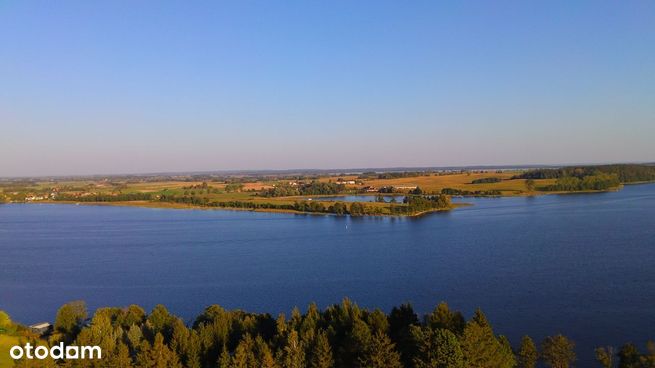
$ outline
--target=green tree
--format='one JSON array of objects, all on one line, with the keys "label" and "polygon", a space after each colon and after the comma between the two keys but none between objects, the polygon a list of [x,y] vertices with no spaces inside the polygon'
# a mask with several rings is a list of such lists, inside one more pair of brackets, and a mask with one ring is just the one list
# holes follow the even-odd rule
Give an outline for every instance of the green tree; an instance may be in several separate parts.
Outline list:
[{"label": "green tree", "polygon": [[535,368],[537,363],[538,357],[538,352],[533,340],[528,335],[523,336],[518,354],[518,358],[519,368]]},{"label": "green tree", "polygon": [[123,342],[119,342],[115,350],[115,352],[108,357],[109,361],[107,366],[112,367],[130,368],[133,366],[132,359],[130,355],[129,348]]},{"label": "green tree", "polygon": [[423,194],[423,190],[419,187],[418,186],[414,189],[409,191],[410,194],[415,195],[421,195]]},{"label": "green tree", "polygon": [[465,320],[461,313],[451,311],[445,302],[438,303],[438,305],[428,317],[427,322],[430,328],[435,329],[445,329],[449,330],[455,334],[461,334],[463,331],[466,324]]},{"label": "green tree", "polygon": [[618,355],[619,359],[619,368],[641,368],[640,361],[640,354],[638,350],[634,344],[628,343],[630,344],[623,345],[619,351]]},{"label": "green tree", "polygon": [[414,359],[414,364],[416,368],[460,368],[464,367],[464,358],[458,338],[452,331],[442,328],[437,329],[423,328],[416,326],[411,328],[419,351]]},{"label": "green tree", "polygon": [[232,360],[230,354],[227,349],[226,346],[223,346],[223,349],[219,357],[218,362],[218,368],[231,368],[232,364]]},{"label": "green tree", "polygon": [[146,314],[143,308],[139,306],[135,305],[130,305],[125,312],[120,315],[117,320],[120,325],[125,329],[127,329],[131,326],[135,324],[141,325],[145,319]]},{"label": "green tree", "polygon": [[335,204],[329,207],[329,211],[335,214],[339,215],[343,215],[347,213],[347,208],[345,204],[341,202],[336,202]]},{"label": "green tree", "polygon": [[153,334],[161,333],[164,337],[167,342],[172,336],[173,325],[177,318],[171,315],[165,306],[160,304],[155,306],[148,317],[146,321],[148,326],[151,330]]},{"label": "green tree", "polygon": [[646,345],[646,354],[642,355],[640,359],[641,363],[642,363],[643,367],[651,368],[655,368],[655,341],[648,341]]},{"label": "green tree", "polygon": [[325,332],[321,330],[316,336],[314,344],[312,351],[310,365],[311,368],[330,368],[334,366],[334,360],[332,350],[327,336]]},{"label": "green tree", "polygon": [[595,349],[595,356],[597,361],[605,368],[612,368],[614,365],[614,349],[611,345],[607,347],[600,347]]},{"label": "green tree", "polygon": [[286,343],[282,350],[281,350],[279,358],[280,364],[283,368],[301,368],[305,367],[305,356],[304,347],[299,340],[297,331],[293,330],[289,332],[287,338]]},{"label": "green tree", "polygon": [[238,345],[233,356],[232,361],[231,368],[259,368],[258,362],[255,354],[254,347],[254,341],[250,335],[246,334],[241,340]]},{"label": "green tree", "polygon": [[542,358],[546,365],[555,368],[568,368],[577,359],[574,351],[575,345],[571,340],[560,334],[559,335],[546,337],[541,344]]},{"label": "green tree", "polygon": [[141,328],[134,323],[127,331],[127,341],[132,353],[132,354],[136,354],[140,348],[141,342],[143,338],[143,333]]},{"label": "green tree", "polygon": [[525,185],[528,192],[533,192],[535,188],[535,183],[534,179],[526,179],[525,181]]},{"label": "green tree", "polygon": [[391,341],[387,335],[379,332],[371,338],[370,342],[359,361],[362,368],[402,368],[402,365],[400,361],[400,354],[396,351],[395,346]]},{"label": "green tree", "polygon": [[164,337],[160,332],[155,335],[154,343],[151,347],[147,341],[143,341],[140,351],[136,358],[138,368],[182,368],[182,367],[176,354],[169,349],[164,343]]},{"label": "green tree", "polygon": [[349,211],[351,216],[360,216],[364,214],[365,212],[365,207],[359,202],[354,202],[350,205],[350,209]]},{"label": "green tree", "polygon": [[418,317],[410,304],[403,304],[399,307],[394,307],[388,317],[389,325],[389,333],[391,340],[395,343],[398,350],[401,355],[401,359],[405,367],[410,367],[416,353],[416,349],[411,331],[411,327],[419,325]]},{"label": "green tree", "polygon": [[512,352],[495,336],[491,327],[483,313],[478,309],[471,321],[467,322],[461,341],[462,348],[465,360],[465,364],[467,368],[508,368],[516,366],[516,361]]},{"label": "green tree", "polygon": [[256,357],[258,364],[258,368],[277,368],[277,363],[276,363],[271,350],[267,343],[263,339],[262,337],[258,335],[255,340],[255,351]]},{"label": "green tree", "polygon": [[54,329],[63,335],[65,341],[72,342],[79,332],[88,315],[85,302],[81,301],[74,301],[64,305],[58,310],[55,321]]}]

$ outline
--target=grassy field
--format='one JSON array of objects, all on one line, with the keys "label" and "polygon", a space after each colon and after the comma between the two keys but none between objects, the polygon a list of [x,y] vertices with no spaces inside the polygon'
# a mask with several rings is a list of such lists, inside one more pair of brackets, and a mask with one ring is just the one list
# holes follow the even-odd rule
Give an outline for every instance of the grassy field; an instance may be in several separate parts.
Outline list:
[{"label": "grassy field", "polygon": [[[481,191],[498,190],[504,195],[527,195],[536,193],[527,193],[524,179],[510,179],[521,172],[517,171],[505,171],[501,173],[491,172],[467,173],[437,174],[433,174],[411,177],[384,179],[360,179],[356,176],[342,176],[341,178],[346,181],[361,181],[363,184],[351,184],[346,186],[353,189],[369,186],[378,188],[392,186],[418,186],[424,191],[430,193],[437,193],[446,188],[450,188],[471,191]],[[472,181],[484,178],[498,178],[502,181],[495,183],[472,184]],[[543,180],[536,180],[535,183],[537,188],[555,183],[555,179],[547,179]],[[335,181],[334,177],[324,177],[319,181]]]},{"label": "grassy field", "polygon": [[[449,188],[472,191],[478,191],[499,190],[504,195],[517,195],[526,193],[525,180],[521,179],[510,179],[518,172],[504,172],[502,173],[475,173],[436,175],[401,178],[387,179],[373,179],[364,181],[365,185],[377,187],[390,186],[418,186],[426,192],[439,192],[445,188]],[[474,180],[484,178],[501,178],[500,182],[494,183],[472,184],[473,179]],[[535,183],[537,187],[554,183],[554,180],[539,180]]]},{"label": "grassy field", "polygon": [[14,346],[19,344],[19,337],[6,335],[0,335],[0,368],[6,368],[13,367],[14,363],[9,354],[10,348]]}]

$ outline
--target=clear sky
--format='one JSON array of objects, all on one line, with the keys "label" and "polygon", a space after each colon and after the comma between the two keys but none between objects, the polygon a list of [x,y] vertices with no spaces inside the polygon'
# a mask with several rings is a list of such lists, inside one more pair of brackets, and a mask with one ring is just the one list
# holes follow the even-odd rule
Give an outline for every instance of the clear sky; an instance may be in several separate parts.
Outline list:
[{"label": "clear sky", "polygon": [[575,163],[655,161],[655,1],[642,1],[338,1],[48,1],[0,0],[0,176],[153,172],[242,169],[327,168],[492,164]]}]

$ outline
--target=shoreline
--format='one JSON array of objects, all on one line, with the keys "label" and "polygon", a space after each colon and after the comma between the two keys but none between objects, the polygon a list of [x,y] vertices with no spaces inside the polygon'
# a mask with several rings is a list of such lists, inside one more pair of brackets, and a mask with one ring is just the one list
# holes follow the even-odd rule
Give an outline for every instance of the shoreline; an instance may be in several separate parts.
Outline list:
[{"label": "shoreline", "polygon": [[[105,206],[134,207],[159,209],[192,210],[235,211],[272,213],[281,213],[301,215],[332,216],[353,216],[349,214],[338,215],[334,213],[297,211],[292,209],[223,207],[205,206],[172,202],[144,201],[117,201],[113,202],[105,201],[94,202],[43,200],[44,201],[4,202],[0,204],[63,204],[72,205]],[[551,195],[562,195],[593,194],[615,192],[621,191],[625,185],[642,185],[655,184],[652,180],[644,182],[623,183],[618,187],[605,190],[559,191],[548,192],[540,191],[529,193],[527,192],[486,196],[482,195],[464,195],[460,196],[452,195],[451,198],[502,198],[531,197]],[[420,217],[431,213],[451,211],[463,207],[473,206],[473,203],[452,203],[451,208],[443,208],[433,209],[411,214],[365,214],[352,217],[393,217],[397,218],[406,217]],[[391,196],[399,196],[408,195],[404,193],[386,193],[382,194],[376,193],[348,193],[350,194],[326,195],[319,195],[310,197],[319,199],[323,197],[370,196],[382,195]],[[307,200],[309,197],[280,197],[289,200]],[[361,203],[365,205],[369,202],[333,201],[344,203]]]},{"label": "shoreline", "polygon": [[418,217],[432,213],[450,211],[462,207],[474,206],[470,203],[454,203],[451,208],[444,208],[428,210],[406,215],[400,214],[366,214],[355,216],[348,214],[339,215],[339,214],[324,212],[311,212],[299,211],[288,209],[270,209],[262,208],[254,209],[250,208],[228,207],[197,206],[166,202],[132,201],[100,202],[50,201],[6,202],[6,204],[39,204],[54,205],[58,204],[69,205],[92,206],[105,206],[128,207],[159,209],[184,210],[228,211],[250,212],[273,213],[279,213],[303,215],[328,216],[374,217]]}]

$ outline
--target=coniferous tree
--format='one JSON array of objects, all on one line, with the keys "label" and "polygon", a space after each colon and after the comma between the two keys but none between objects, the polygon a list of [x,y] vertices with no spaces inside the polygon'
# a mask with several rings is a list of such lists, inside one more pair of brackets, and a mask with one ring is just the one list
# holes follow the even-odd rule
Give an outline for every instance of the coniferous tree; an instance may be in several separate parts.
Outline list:
[{"label": "coniferous tree", "polygon": [[176,318],[171,315],[165,306],[160,304],[156,305],[148,316],[146,320],[146,324],[150,333],[154,335],[161,333],[167,343],[170,340],[172,336],[173,325],[175,322]]},{"label": "coniferous tree", "polygon": [[54,330],[61,335],[64,342],[68,343],[72,342],[80,331],[83,323],[86,319],[88,315],[86,305],[86,303],[82,301],[74,301],[64,305],[58,310],[54,326]]},{"label": "coniferous tree", "polygon": [[464,330],[461,342],[466,367],[471,368],[510,368],[516,366],[516,361],[513,353],[496,338],[491,327],[483,313],[478,309],[472,319],[467,324]]},{"label": "coniferous tree", "polygon": [[394,307],[388,317],[389,325],[389,333],[391,340],[395,343],[398,350],[401,355],[401,360],[405,367],[410,367],[416,354],[416,348],[411,331],[411,327],[419,325],[418,317],[410,304],[403,304],[399,307]]},{"label": "coniferous tree", "polygon": [[118,316],[117,321],[124,329],[129,329],[133,325],[138,325],[142,324],[145,319],[146,314],[144,310],[140,306],[134,305],[130,305],[125,311]]},{"label": "coniferous tree", "polygon": [[371,337],[369,344],[363,354],[359,359],[360,367],[365,368],[403,368],[400,359],[400,354],[395,349],[394,345],[386,334],[379,332]]},{"label": "coniferous tree", "polygon": [[299,339],[298,334],[295,330],[291,330],[288,335],[285,346],[282,349],[278,358],[280,365],[284,368],[301,368],[305,367],[305,355],[304,348],[301,343]]},{"label": "coniferous tree", "polygon": [[142,337],[143,339],[143,334],[141,329],[138,325],[132,324],[127,332],[127,340],[129,345],[130,351],[132,355],[136,355],[138,352],[141,345]]},{"label": "coniferous tree", "polygon": [[641,363],[642,363],[643,367],[651,368],[655,368],[655,341],[648,341],[646,345],[646,354],[643,354],[640,359]]},{"label": "coniferous tree", "polygon": [[462,333],[466,324],[466,321],[460,312],[456,312],[451,311],[446,302],[441,302],[428,317],[428,325],[433,329],[445,329],[449,330],[455,334],[458,335]]},{"label": "coniferous tree", "polygon": [[261,336],[257,336],[255,340],[255,353],[257,360],[259,368],[277,368],[277,363],[276,363],[270,348],[266,342],[265,342]]},{"label": "coniferous tree", "polygon": [[611,345],[607,347],[600,347],[595,350],[595,357],[598,362],[605,368],[612,368],[614,365],[614,349]]},{"label": "coniferous tree", "polygon": [[629,343],[622,346],[618,354],[619,360],[619,368],[640,368],[640,354],[636,346],[631,343]]},{"label": "coniferous tree", "polygon": [[533,340],[527,335],[522,338],[520,348],[518,354],[518,358],[519,368],[535,368],[537,363],[538,357],[538,352]]},{"label": "coniferous tree", "polygon": [[312,351],[310,365],[311,368],[330,368],[334,366],[334,360],[331,347],[327,336],[324,331],[319,331],[316,336],[316,337]]},{"label": "coniferous tree", "polygon": [[464,365],[464,357],[457,336],[449,330],[445,329],[433,329],[426,327],[413,327],[412,331],[414,336],[415,341],[418,346],[418,352],[413,361],[415,368],[462,368]]},{"label": "coniferous tree", "polygon": [[160,333],[156,333],[152,346],[146,341],[144,340],[139,353],[136,359],[138,368],[182,368],[182,367],[176,354],[171,351],[164,343],[164,336]]},{"label": "coniferous tree", "polygon": [[113,367],[130,368],[133,366],[132,361],[130,354],[129,348],[123,343],[119,343],[114,353],[109,358],[108,366]]},{"label": "coniferous tree", "polygon": [[547,337],[543,340],[541,349],[543,361],[549,366],[555,368],[568,368],[577,359],[574,350],[575,344],[567,338],[561,334],[559,335]]},{"label": "coniferous tree", "polygon": [[241,340],[235,350],[233,358],[232,356],[231,368],[259,368],[257,359],[255,354],[254,347],[254,341],[250,335],[246,334]]},{"label": "coniferous tree", "polygon": [[231,368],[232,362],[231,357],[225,345],[223,348],[220,355],[218,359],[218,368]]}]

